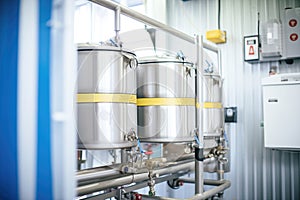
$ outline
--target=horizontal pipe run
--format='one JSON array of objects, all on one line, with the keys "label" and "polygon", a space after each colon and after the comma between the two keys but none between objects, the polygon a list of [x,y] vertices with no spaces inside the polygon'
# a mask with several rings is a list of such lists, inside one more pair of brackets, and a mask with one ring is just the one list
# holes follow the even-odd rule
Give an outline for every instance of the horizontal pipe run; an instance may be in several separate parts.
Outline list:
[{"label": "horizontal pipe run", "polygon": [[[120,13],[132,18],[136,20],[158,28],[172,34],[173,35],[184,40],[194,44],[195,42],[195,38],[187,34],[177,30],[160,22],[140,13],[130,9],[127,7],[116,3],[110,0],[89,0],[92,2],[105,7],[109,9],[114,10],[117,8],[120,8]],[[204,48],[214,52],[218,53],[218,48],[206,43],[202,43]]]},{"label": "horizontal pipe run", "polygon": [[223,180],[225,181],[220,185],[216,187],[204,192],[205,193],[199,194],[198,194],[189,199],[190,200],[201,200],[209,198],[217,194],[222,192],[231,186],[231,182],[227,180]]},{"label": "horizontal pipe run", "polygon": [[[224,181],[222,180],[216,180],[208,179],[204,179],[204,185],[218,186],[224,183]],[[191,178],[179,178],[178,181],[181,181],[185,183],[189,183],[194,184],[195,182],[195,180]]]},{"label": "horizontal pipe run", "polygon": [[[143,173],[139,174],[133,174],[118,178],[88,185],[77,187],[77,195],[83,195],[88,194],[106,189],[133,183],[148,180],[148,173]],[[167,174],[176,173],[184,170],[186,171],[193,170],[194,166],[194,162],[190,162],[186,163],[181,163],[177,165],[156,170],[153,170],[153,174],[165,175]]]},{"label": "horizontal pipe run", "polygon": [[[94,183],[100,182],[109,179],[113,179],[117,177],[118,176],[128,176],[128,174],[122,174],[120,171],[121,164],[116,164],[118,165],[113,165],[105,166],[94,168],[82,170],[77,172],[76,177],[77,182],[78,186],[87,185]],[[190,162],[194,161],[194,153],[190,153],[192,154],[186,154],[182,156],[177,159],[168,159],[168,162],[172,163],[177,162]],[[205,159],[203,164],[208,164],[212,161],[209,159]]]},{"label": "horizontal pipe run", "polygon": [[[167,181],[167,180],[171,180],[176,179],[187,174],[187,172],[183,173],[177,173],[170,175],[159,177],[155,179],[155,183],[158,184]],[[133,191],[136,190],[147,187],[148,185],[148,181],[145,181],[138,183],[134,185],[122,188],[122,192],[124,193],[128,193]],[[107,199],[116,196],[118,192],[118,190],[112,190],[112,191],[105,193],[97,195],[87,198],[89,200],[96,200]]]},{"label": "horizontal pipe run", "polygon": [[[121,174],[120,170],[121,164],[116,164],[118,165],[113,165],[105,166],[94,168],[82,170],[77,172],[76,177],[77,182],[81,182],[90,181],[96,179],[105,179],[105,178]],[[186,154],[182,156],[177,159],[168,159],[167,157],[168,162],[172,162],[187,161],[185,162],[191,161],[194,157],[194,153],[189,153],[191,154]]]},{"label": "horizontal pipe run", "polygon": [[81,182],[90,180],[95,179],[109,177],[120,174],[119,168],[117,167],[112,168],[108,167],[101,167],[97,168],[86,170],[81,171],[77,172],[76,177],[77,182]]},{"label": "horizontal pipe run", "polygon": [[[217,194],[222,192],[231,186],[231,182],[227,180],[218,181],[214,180],[207,180],[207,182],[216,184],[221,183],[216,187],[214,188],[204,192],[201,194],[196,194],[196,195],[192,197],[187,199],[188,200],[202,200],[207,199]],[[154,196],[143,195],[142,198],[144,200],[178,200],[180,199],[164,197]],[[210,183],[209,185],[211,185]]]}]

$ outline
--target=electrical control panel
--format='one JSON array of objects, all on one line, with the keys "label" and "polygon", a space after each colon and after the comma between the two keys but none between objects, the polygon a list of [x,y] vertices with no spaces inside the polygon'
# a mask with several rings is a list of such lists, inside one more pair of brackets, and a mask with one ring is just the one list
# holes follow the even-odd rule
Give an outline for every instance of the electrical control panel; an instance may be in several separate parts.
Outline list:
[{"label": "electrical control panel", "polygon": [[[259,40],[258,51],[256,51],[256,45],[248,45],[250,36],[244,36],[244,60],[251,63],[258,62],[285,60],[288,62],[293,59],[300,59],[300,7],[296,8],[288,8],[284,10],[283,14],[280,19],[272,19],[262,22],[259,27]],[[258,54],[255,53],[258,52]]]},{"label": "electrical control panel", "polygon": [[271,19],[266,22],[262,23],[261,28],[261,36],[260,34],[261,40],[261,56],[264,57],[272,57],[281,56],[282,54],[282,39],[281,24],[279,20],[275,19]]}]

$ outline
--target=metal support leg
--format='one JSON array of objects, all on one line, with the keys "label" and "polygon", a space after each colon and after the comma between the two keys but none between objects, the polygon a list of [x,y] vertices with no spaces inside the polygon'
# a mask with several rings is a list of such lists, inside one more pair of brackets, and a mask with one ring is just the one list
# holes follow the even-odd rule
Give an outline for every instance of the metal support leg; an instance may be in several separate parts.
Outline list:
[{"label": "metal support leg", "polygon": [[197,145],[195,148],[195,194],[202,194],[203,192],[204,183],[203,172],[203,162],[204,158],[203,153],[203,148],[199,148]]}]

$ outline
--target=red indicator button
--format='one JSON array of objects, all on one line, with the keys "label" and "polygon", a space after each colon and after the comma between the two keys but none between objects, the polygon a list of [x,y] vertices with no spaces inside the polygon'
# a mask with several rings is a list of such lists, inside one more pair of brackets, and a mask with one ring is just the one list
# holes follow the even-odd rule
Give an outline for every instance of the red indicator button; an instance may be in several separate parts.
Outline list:
[{"label": "red indicator button", "polygon": [[292,33],[290,36],[290,40],[292,41],[296,41],[298,39],[298,35],[296,33]]},{"label": "red indicator button", "polygon": [[135,193],[135,200],[142,200],[142,195],[137,193]]},{"label": "red indicator button", "polygon": [[295,27],[297,24],[297,20],[295,19],[291,19],[289,22],[289,26],[291,27]]}]

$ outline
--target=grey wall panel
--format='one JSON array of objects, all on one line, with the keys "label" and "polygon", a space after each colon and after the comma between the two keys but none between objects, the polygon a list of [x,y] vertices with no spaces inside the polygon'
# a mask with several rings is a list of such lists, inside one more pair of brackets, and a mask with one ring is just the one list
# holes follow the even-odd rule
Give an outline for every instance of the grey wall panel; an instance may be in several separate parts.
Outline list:
[{"label": "grey wall panel", "polygon": [[[262,125],[263,119],[261,79],[267,76],[271,66],[278,66],[279,73],[285,73],[300,72],[300,61],[296,60],[293,65],[289,65],[284,62],[270,62],[254,64],[245,63],[243,60],[243,36],[257,34],[257,13],[260,12],[260,18],[262,22],[273,18],[280,18],[283,14],[284,8],[289,7],[300,7],[300,0],[221,0],[221,29],[226,30],[227,34],[227,43],[218,45],[222,50],[222,63],[223,75],[225,79],[224,88],[225,105],[238,107],[238,124],[226,124],[226,130],[231,140],[231,172],[225,176],[232,181],[232,185],[230,189],[225,192],[225,199],[266,199],[264,200],[273,199],[300,199],[300,157],[299,153],[294,153],[278,151],[264,148],[264,130]],[[196,33],[205,35],[206,30],[217,29],[217,15],[216,11],[217,5],[217,0],[196,0],[185,2],[178,0],[167,1],[167,20],[170,25],[180,30],[192,35]],[[213,175],[205,175],[210,178]],[[185,195],[190,197],[190,193]]]}]

